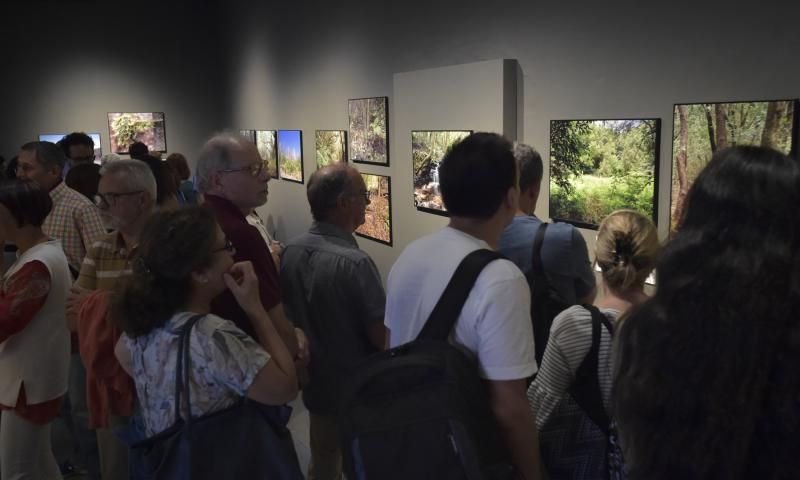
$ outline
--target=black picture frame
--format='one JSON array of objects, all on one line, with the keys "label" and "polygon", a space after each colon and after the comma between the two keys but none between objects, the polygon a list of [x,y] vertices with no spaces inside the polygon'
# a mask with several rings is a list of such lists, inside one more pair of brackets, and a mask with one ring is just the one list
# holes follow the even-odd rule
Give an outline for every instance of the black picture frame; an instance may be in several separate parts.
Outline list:
[{"label": "black picture frame", "polygon": [[259,143],[259,137],[265,134],[272,136],[272,157],[274,160],[275,166],[274,171],[267,169],[272,179],[278,180],[279,166],[277,144],[277,130],[254,130],[254,142],[258,150],[262,160],[268,161],[263,155]]},{"label": "black picture frame", "polygon": [[[668,220],[669,222],[668,229],[670,237],[675,233],[679,219],[674,217],[681,216],[679,211],[676,215],[673,211],[674,196],[675,192],[674,181],[676,173],[676,149],[675,145],[677,136],[676,131],[679,127],[676,125],[675,118],[679,106],[686,106],[688,107],[702,105],[727,105],[768,103],[786,102],[792,105],[792,117],[790,129],[791,135],[788,152],[784,152],[793,158],[798,159],[798,147],[800,143],[800,115],[797,110],[800,109],[800,99],[796,98],[786,98],[782,99],[718,101],[710,102],[685,102],[673,104],[673,134],[670,148],[671,152],[670,167],[670,184],[669,197]],[[689,184],[689,189],[695,180],[693,178]]]},{"label": "black picture frame", "polygon": [[315,130],[315,161],[316,169],[323,168],[320,162],[319,145],[319,134],[326,132],[335,132],[341,135],[342,141],[342,149],[343,153],[341,162],[337,163],[348,163],[349,153],[349,143],[348,130],[343,130],[323,129],[321,130]]},{"label": "black picture frame", "polygon": [[[550,218],[554,221],[568,223],[580,228],[598,231],[599,223],[586,222],[579,219],[563,217],[554,212],[553,203],[554,198],[553,189],[554,178],[552,170],[553,162],[553,128],[555,123],[572,122],[653,122],[654,137],[653,142],[653,180],[652,203],[652,213],[650,217],[654,225],[658,224],[660,164],[660,160],[662,125],[661,118],[599,118],[577,119],[555,119],[550,121],[550,151],[548,156],[551,168],[548,180],[548,199]],[[610,214],[613,209],[605,213]]]},{"label": "black picture frame", "polygon": [[[302,130],[292,130],[288,129],[284,130],[279,129],[277,132],[276,142],[277,148],[277,163],[278,175],[280,179],[295,183],[304,184],[303,145]],[[281,133],[297,133],[297,143],[299,158],[300,176],[299,180],[285,175],[282,168],[289,160],[282,157],[286,153],[281,151],[282,144],[289,143],[285,140],[281,141]]]},{"label": "black picture frame", "polygon": [[[358,227],[354,233],[359,236],[388,246],[393,246],[393,224],[392,201],[392,197],[391,176],[364,172],[359,172],[362,176],[366,175],[378,177],[386,179],[387,187],[387,212],[389,221],[388,236],[388,240],[386,240],[366,234],[362,230],[367,223],[366,221],[364,225]],[[371,200],[371,205],[378,202]],[[366,216],[369,212],[369,205],[368,207]]]},{"label": "black picture frame", "polygon": [[[464,135],[459,141],[475,132],[473,130],[461,129],[439,129],[435,130],[412,130],[411,133],[412,155],[412,186],[414,207],[418,211],[446,217],[450,216],[444,206],[440,209],[424,206],[418,199],[418,195],[422,192],[418,192],[418,179],[414,172],[415,168],[414,162],[415,148],[414,135],[421,133],[459,133]],[[451,143],[447,148],[451,148],[455,143]],[[438,195],[441,196],[440,192]]]},{"label": "black picture frame", "polygon": [[[348,157],[351,163],[355,163],[388,167],[390,166],[390,129],[388,95],[381,97],[371,97],[348,99]],[[368,106],[370,100],[378,100],[382,101],[381,109],[382,108],[385,121],[385,136],[384,141],[386,162],[378,162],[359,159],[357,156],[361,149],[354,146],[353,143],[356,139],[361,137],[361,135],[354,135],[354,121],[352,113],[352,105],[356,102],[366,102]],[[369,133],[364,133],[363,136],[369,136]]]},{"label": "black picture frame", "polygon": [[112,123],[116,119],[112,119],[112,115],[150,115],[154,117],[152,121],[162,124],[159,126],[154,125],[153,128],[157,134],[160,131],[162,138],[163,146],[156,143],[146,143],[143,139],[135,138],[134,141],[141,141],[147,145],[149,150],[153,152],[167,153],[167,140],[165,114],[164,112],[107,112],[109,139],[109,151],[116,154],[129,154],[129,151],[126,147],[124,150],[119,148]]}]

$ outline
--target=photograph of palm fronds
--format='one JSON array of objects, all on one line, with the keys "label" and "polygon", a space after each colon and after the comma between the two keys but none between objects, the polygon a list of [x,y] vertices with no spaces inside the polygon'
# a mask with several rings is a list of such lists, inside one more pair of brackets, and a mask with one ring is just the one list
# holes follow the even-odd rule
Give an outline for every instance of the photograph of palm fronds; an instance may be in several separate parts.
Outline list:
[{"label": "photograph of palm fronds", "polygon": [[318,169],[328,165],[347,162],[347,132],[343,130],[316,130],[315,135],[316,165]]},{"label": "photograph of palm fronds", "polygon": [[111,151],[118,154],[127,154],[130,145],[137,141],[145,144],[150,151],[166,153],[165,117],[163,112],[149,112],[147,113],[108,113],[109,136]]}]

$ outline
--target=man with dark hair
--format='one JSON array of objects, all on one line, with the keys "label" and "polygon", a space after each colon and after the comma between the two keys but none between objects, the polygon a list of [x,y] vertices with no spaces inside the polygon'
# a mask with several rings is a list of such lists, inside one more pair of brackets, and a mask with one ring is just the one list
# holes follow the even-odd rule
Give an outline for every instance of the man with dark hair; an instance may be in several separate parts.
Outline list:
[{"label": "man with dark hair", "polygon": [[93,163],[95,158],[94,153],[95,144],[90,136],[83,132],[74,132],[65,136],[58,142],[65,154],[70,160],[72,166],[88,163]]},{"label": "man with dark hair", "polygon": [[58,143],[69,161],[64,170],[64,182],[71,188],[81,193],[92,201],[97,192],[97,187],[100,178],[99,171],[100,167],[94,163],[94,142],[91,137],[83,132],[73,132],[62,138]]},{"label": "man with dark hair", "polygon": [[[51,142],[29,142],[22,146],[18,156],[17,177],[35,180],[49,194],[53,202],[53,207],[42,227],[45,234],[60,241],[67,258],[71,274],[76,278],[88,250],[95,241],[106,233],[97,207],[87,198],[65,184],[62,180],[62,172],[67,160],[62,150]],[[97,449],[95,436],[88,428],[88,411],[86,401],[86,373],[77,349],[77,336],[72,335],[72,357],[70,365],[70,382],[68,394],[72,420],[75,430],[75,436],[81,453],[86,459],[90,473],[94,478],[97,470],[97,460],[95,456]]]},{"label": "man with dark hair", "polygon": [[[595,277],[589,260],[586,242],[578,230],[570,224],[562,223],[553,223],[547,228],[542,244],[541,255],[544,270],[550,285],[567,305],[591,303],[595,295]],[[541,186],[543,167],[540,155],[530,146],[523,144],[515,144],[514,151],[520,173],[520,196],[519,207],[512,222],[504,231],[499,244],[499,250],[517,265],[527,275],[532,269],[532,248],[535,235],[542,222],[534,214]]]},{"label": "man with dark hair", "polygon": [[[505,227],[511,222],[518,207],[517,167],[509,142],[497,134],[474,133],[456,145],[444,158],[440,167],[440,185],[444,203],[451,216],[449,225],[440,231],[415,241],[406,248],[393,266],[388,279],[386,320],[391,348],[415,340],[461,261],[470,253],[479,249],[495,249]],[[489,263],[480,273],[462,309],[451,335],[451,341],[477,356],[480,376],[487,382],[491,407],[513,463],[522,479],[540,479],[540,461],[537,434],[534,419],[526,398],[526,380],[537,371],[530,314],[530,292],[524,275],[510,260],[500,259]]]},{"label": "man with dark hair", "polygon": [[307,333],[313,354],[309,366],[309,383],[304,389],[303,400],[310,413],[311,461],[308,474],[309,480],[342,479],[342,463],[339,434],[336,418],[341,387],[355,366],[369,355],[382,349],[385,344],[385,329],[384,324],[385,294],[377,267],[367,253],[359,249],[353,233],[364,221],[365,209],[369,202],[369,194],[363,178],[355,168],[344,164],[337,164],[317,170],[308,181],[307,194],[314,222],[308,232],[290,241],[284,250],[281,268],[281,278],[284,291],[284,303],[288,316]]},{"label": "man with dark hair", "polygon": [[132,143],[129,147],[129,155],[131,159],[141,159],[149,154],[149,149],[145,143],[137,141]]}]

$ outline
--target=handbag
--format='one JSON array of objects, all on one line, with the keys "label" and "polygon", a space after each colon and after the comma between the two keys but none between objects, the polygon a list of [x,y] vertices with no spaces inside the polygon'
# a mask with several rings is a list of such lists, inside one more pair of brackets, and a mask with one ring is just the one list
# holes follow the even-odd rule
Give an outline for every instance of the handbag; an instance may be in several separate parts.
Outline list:
[{"label": "handbag", "polygon": [[611,422],[603,406],[597,371],[601,329],[601,324],[613,335],[613,327],[607,317],[592,305],[582,305],[592,314],[592,342],[590,350],[576,372],[574,381],[566,393],[559,402],[551,416],[539,432],[539,436],[542,459],[548,472],[553,480],[571,479],[592,480],[607,480],[611,477],[612,467],[609,463],[610,441],[617,436],[610,429]]},{"label": "handbag", "polygon": [[[189,375],[190,355],[189,341],[191,330],[201,316],[194,316],[187,322],[181,332],[177,360],[175,390],[175,422],[170,428],[151,437],[131,445],[130,456],[133,477],[142,480],[217,480],[225,478],[288,480],[303,479],[291,434],[286,426],[291,410],[288,406],[267,406],[243,397],[234,405],[225,409],[192,418]],[[187,414],[186,419],[181,418],[180,411],[183,390]]]}]

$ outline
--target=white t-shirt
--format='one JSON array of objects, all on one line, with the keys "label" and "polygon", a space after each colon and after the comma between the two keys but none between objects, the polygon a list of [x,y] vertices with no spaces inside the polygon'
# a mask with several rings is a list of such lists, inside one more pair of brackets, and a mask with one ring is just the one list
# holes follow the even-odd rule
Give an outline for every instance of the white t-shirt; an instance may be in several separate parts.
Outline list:
[{"label": "white t-shirt", "polygon": [[[451,339],[477,356],[482,377],[491,380],[514,380],[528,378],[537,371],[530,314],[530,293],[526,279],[518,267],[508,260],[496,260],[487,265],[479,276],[462,310]],[[471,251],[489,247],[486,242],[451,227],[447,227],[438,232],[415,241],[406,248],[393,266],[387,281],[387,303],[385,323],[390,330],[390,343],[392,347],[406,343],[416,338],[459,264]]]}]

